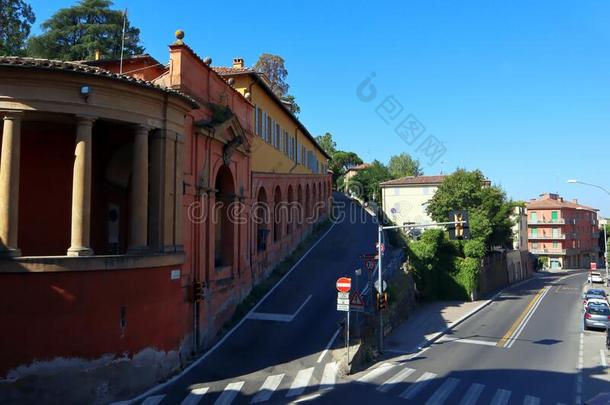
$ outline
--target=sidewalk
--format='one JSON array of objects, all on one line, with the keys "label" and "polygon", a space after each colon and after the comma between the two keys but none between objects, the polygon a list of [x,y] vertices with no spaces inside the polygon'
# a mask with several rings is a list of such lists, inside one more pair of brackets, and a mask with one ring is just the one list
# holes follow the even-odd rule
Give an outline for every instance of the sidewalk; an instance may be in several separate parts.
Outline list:
[{"label": "sidewalk", "polygon": [[454,301],[442,301],[429,303],[421,305],[408,320],[395,329],[390,335],[386,337],[384,351],[394,354],[399,353],[405,354],[417,352],[419,348],[436,339],[452,325],[460,321],[474,311],[488,303],[487,299],[472,302]]}]

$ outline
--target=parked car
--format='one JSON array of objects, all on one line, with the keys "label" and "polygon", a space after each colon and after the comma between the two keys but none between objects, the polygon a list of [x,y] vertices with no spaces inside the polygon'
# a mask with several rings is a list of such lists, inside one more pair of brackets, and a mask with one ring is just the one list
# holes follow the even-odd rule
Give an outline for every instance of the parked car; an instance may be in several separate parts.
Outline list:
[{"label": "parked car", "polygon": [[600,298],[589,298],[591,299],[586,300],[584,304],[585,311],[590,304],[602,305],[610,308],[610,303],[606,300],[608,299]]},{"label": "parked car", "polygon": [[589,289],[583,294],[583,299],[594,298],[599,297],[607,299],[608,297],[606,292],[602,289]]},{"label": "parked car", "polygon": [[591,328],[598,328],[605,329],[610,328],[610,306],[591,302],[586,308],[584,315],[584,329],[587,330]]},{"label": "parked car", "polygon": [[604,280],[600,272],[590,272],[588,278],[588,283],[604,283]]}]

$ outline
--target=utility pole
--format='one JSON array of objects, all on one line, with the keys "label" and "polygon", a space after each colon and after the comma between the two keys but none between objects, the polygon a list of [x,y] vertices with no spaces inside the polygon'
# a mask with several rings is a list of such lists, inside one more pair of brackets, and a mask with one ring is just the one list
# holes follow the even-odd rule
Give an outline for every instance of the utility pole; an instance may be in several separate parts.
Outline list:
[{"label": "utility pole", "polygon": [[[383,293],[382,266],[382,235],[384,227],[380,224],[378,228],[378,241],[377,245],[378,263],[378,281],[379,289],[378,293],[381,294]],[[383,351],[383,321],[382,310],[378,308],[379,314],[379,352],[382,353]]]},{"label": "utility pole", "polygon": [[608,220],[606,217],[606,224],[604,224],[604,260],[606,271],[606,286],[610,286],[610,281],[608,263],[608,253],[607,232]]}]

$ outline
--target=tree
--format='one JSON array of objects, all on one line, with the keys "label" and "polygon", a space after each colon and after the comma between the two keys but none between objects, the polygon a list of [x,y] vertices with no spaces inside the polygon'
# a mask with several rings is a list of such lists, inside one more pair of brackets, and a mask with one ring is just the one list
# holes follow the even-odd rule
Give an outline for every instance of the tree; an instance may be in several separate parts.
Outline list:
[{"label": "tree", "polygon": [[320,135],[315,138],[318,144],[332,159],[337,151],[336,148],[336,142],[334,141],[331,133],[326,132],[324,135]]},{"label": "tree", "polygon": [[409,176],[419,176],[423,174],[423,170],[421,169],[419,160],[413,159],[409,154],[405,153],[400,153],[402,154],[391,156],[388,166],[389,171],[393,178],[397,178]]},{"label": "tree", "polygon": [[30,33],[31,26],[35,20],[35,16],[30,5],[22,0],[0,0],[0,55],[22,55],[25,51],[25,42]]},{"label": "tree", "polygon": [[336,171],[339,175],[343,174],[352,167],[363,163],[362,159],[355,153],[353,152],[342,151],[338,150],[333,156],[333,160],[331,166],[331,170]]},{"label": "tree", "polygon": [[508,200],[504,191],[499,187],[489,185],[482,172],[476,170],[470,172],[460,168],[454,173],[446,177],[430,201],[426,210],[432,219],[437,222],[443,222],[448,220],[450,211],[462,209],[468,210],[469,216],[471,237],[484,243],[486,247],[497,246],[507,247],[511,245],[512,237],[512,221],[511,217],[514,204]]},{"label": "tree", "polygon": [[391,179],[391,176],[387,167],[375,159],[368,167],[360,170],[358,172],[350,181],[348,188],[366,201],[370,198],[372,198],[379,203],[381,200],[380,183]]},{"label": "tree", "polygon": [[297,116],[301,111],[301,109],[298,103],[297,103],[294,95],[287,95],[282,98],[290,104],[289,108],[294,115]]},{"label": "tree", "polygon": [[265,74],[271,83],[271,88],[278,97],[284,97],[287,93],[290,86],[286,83],[286,79],[288,72],[285,66],[285,61],[281,56],[265,53],[263,53],[254,66],[255,71]]},{"label": "tree", "polygon": [[[125,15],[123,11],[109,9],[113,2],[107,0],[81,0],[77,5],[61,9],[41,25],[44,32],[39,36],[30,38],[27,51],[30,56],[64,60],[93,60],[97,50],[106,58],[115,59],[120,57],[121,52],[123,21]],[[139,45],[139,38],[140,30],[132,26],[127,19],[125,27],[124,55],[132,55],[144,53],[144,48]]]}]

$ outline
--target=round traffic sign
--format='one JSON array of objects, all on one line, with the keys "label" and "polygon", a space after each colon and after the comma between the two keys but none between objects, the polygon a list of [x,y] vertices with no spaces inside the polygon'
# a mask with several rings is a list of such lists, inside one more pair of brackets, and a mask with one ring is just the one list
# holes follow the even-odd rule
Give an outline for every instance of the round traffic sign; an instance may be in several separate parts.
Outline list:
[{"label": "round traffic sign", "polygon": [[[381,249],[380,249],[383,254],[385,250],[385,246],[384,243],[381,243]],[[379,244],[377,241],[375,248],[376,246],[376,249],[379,249]]]},{"label": "round traffic sign", "polygon": [[375,267],[375,260],[373,259],[368,259],[366,260],[365,261],[365,266],[367,269],[368,270],[373,270]]},{"label": "round traffic sign", "polygon": [[374,287],[377,292],[381,293],[386,292],[387,288],[387,284],[385,280],[382,281],[382,287],[383,287],[382,291],[380,291],[379,284],[379,280],[376,280],[374,284]]},{"label": "round traffic sign", "polygon": [[336,287],[339,292],[349,292],[351,288],[351,278],[345,277],[341,277],[337,280],[336,285]]}]

